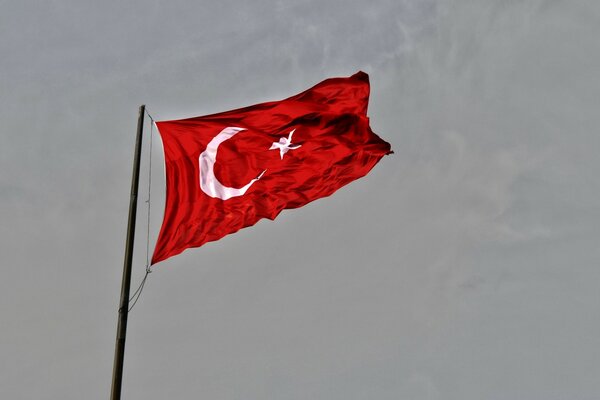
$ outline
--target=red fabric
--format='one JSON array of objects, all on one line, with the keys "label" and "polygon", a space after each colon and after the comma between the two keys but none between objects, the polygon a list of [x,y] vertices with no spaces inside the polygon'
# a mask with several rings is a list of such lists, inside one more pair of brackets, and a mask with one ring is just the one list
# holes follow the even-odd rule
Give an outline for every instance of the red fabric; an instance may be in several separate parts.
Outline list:
[{"label": "red fabric", "polygon": [[[311,201],[330,195],[344,185],[367,174],[384,155],[391,153],[390,145],[372,132],[366,115],[369,95],[369,82],[367,73],[360,72],[350,77],[328,79],[299,94],[284,100],[264,103],[244,108],[211,115],[180,120],[156,122],[164,145],[167,190],[164,220],[152,259],[152,265],[179,253],[188,248],[197,247],[254,224],[262,218],[273,219],[284,209],[301,207]],[[224,200],[208,196],[200,185],[200,155],[220,132],[227,127],[238,127],[246,129],[220,144],[214,166],[214,176],[225,186],[241,188],[266,170],[263,176],[251,185],[244,195]],[[291,143],[302,147],[290,149],[281,157],[279,149],[269,149],[295,129]]]}]

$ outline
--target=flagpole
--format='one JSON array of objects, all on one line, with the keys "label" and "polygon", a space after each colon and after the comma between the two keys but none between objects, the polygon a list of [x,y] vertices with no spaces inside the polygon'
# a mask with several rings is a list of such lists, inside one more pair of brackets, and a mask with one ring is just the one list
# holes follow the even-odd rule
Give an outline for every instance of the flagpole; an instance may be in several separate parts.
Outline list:
[{"label": "flagpole", "polygon": [[124,261],[120,302],[118,313],[118,321],[115,348],[113,372],[111,392],[111,400],[120,400],[121,396],[121,390],[125,344],[129,304],[131,276],[135,230],[140,167],[142,137],[145,111],[145,105],[140,105],[134,156],[129,210]]}]

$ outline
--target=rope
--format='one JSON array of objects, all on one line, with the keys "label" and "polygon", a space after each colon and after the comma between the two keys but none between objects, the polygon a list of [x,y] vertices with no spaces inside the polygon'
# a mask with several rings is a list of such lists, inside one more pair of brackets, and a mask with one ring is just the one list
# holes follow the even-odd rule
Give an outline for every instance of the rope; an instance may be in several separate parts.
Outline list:
[{"label": "rope", "polygon": [[133,299],[133,302],[129,308],[128,311],[129,312],[132,310],[138,301],[140,297],[146,282],[148,276],[152,271],[148,269],[147,269],[143,278],[139,286],[136,290],[132,296],[129,301],[131,302]]},{"label": "rope", "polygon": [[152,171],[152,154],[153,134],[154,120],[146,110],[146,112],[151,121],[150,130],[150,136],[149,157],[148,180],[148,196],[146,201],[147,205],[147,226],[146,261],[146,271],[150,270],[149,250],[150,232],[150,209],[151,193]]},{"label": "rope", "polygon": [[147,227],[146,250],[146,257],[145,274],[140,284],[129,300],[129,302],[133,302],[128,311],[131,311],[138,301],[142,293],[149,274],[152,272],[150,264],[149,252],[150,240],[150,228],[151,194],[152,170],[152,155],[153,133],[153,129],[155,121],[146,109],[146,115],[151,119],[150,130],[149,162],[148,173],[148,188],[147,199],[145,202],[147,205]]}]

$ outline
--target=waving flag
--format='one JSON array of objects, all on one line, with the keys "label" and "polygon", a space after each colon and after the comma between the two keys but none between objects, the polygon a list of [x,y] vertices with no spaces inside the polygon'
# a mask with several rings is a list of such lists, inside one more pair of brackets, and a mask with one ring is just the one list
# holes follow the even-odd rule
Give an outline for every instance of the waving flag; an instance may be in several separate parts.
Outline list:
[{"label": "waving flag", "polygon": [[371,131],[367,115],[369,92],[368,74],[360,72],[350,77],[328,79],[299,94],[284,100],[265,103],[211,115],[180,120],[157,122],[164,148],[165,156],[167,193],[164,219],[152,260],[152,265],[179,253],[188,248],[197,247],[254,224],[262,218],[274,219],[283,209],[298,208],[314,200],[330,195],[346,184],[367,174],[384,155],[391,153],[390,145]]}]

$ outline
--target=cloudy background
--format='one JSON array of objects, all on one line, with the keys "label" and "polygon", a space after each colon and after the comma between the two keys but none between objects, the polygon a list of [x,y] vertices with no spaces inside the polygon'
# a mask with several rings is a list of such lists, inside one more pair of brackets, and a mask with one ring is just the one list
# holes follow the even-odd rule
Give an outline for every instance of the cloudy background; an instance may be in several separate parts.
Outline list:
[{"label": "cloudy background", "polygon": [[[0,0],[0,255],[0,397],[4,399],[105,399],[109,396],[137,110],[143,102],[156,120],[189,117],[287,97],[331,76],[348,76],[361,69],[370,74],[372,93],[369,112],[373,128],[396,150],[365,177],[332,196],[161,263],[150,276],[142,298],[130,316],[123,393],[124,399],[540,399],[600,399],[600,177],[599,101],[600,89],[600,3],[592,0],[470,1],[415,0],[363,1],[115,1],[108,2]],[[133,289],[143,276],[145,257],[149,124],[145,136]],[[154,136],[151,243],[160,227],[164,197],[161,147]]]}]

